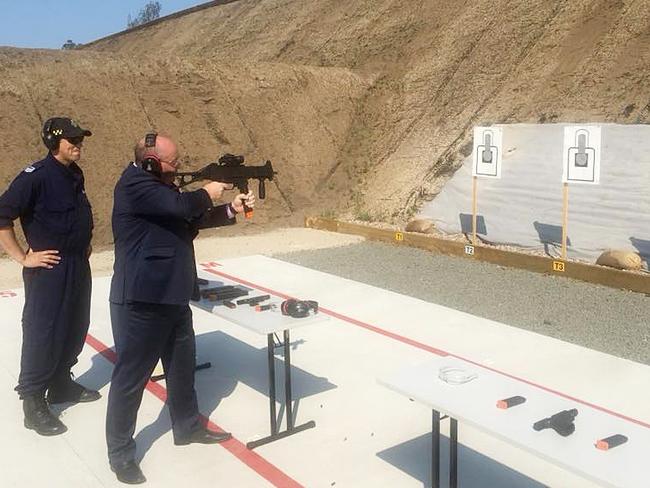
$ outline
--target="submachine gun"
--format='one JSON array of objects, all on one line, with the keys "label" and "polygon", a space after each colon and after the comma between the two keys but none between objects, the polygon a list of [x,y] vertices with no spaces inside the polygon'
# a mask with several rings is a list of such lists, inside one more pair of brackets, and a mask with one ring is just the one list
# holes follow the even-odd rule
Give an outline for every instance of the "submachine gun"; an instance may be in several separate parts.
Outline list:
[{"label": "submachine gun", "polygon": [[[256,166],[248,166],[244,165],[244,155],[223,154],[216,162],[211,163],[199,170],[192,172],[180,172],[175,175],[179,187],[183,187],[196,181],[203,180],[208,180],[217,181],[225,183],[231,183],[238,188],[241,193],[247,194],[249,190],[248,183],[248,179],[257,179],[259,182],[259,188],[258,195],[260,199],[265,199],[265,180],[272,181],[275,174],[278,174],[273,169],[271,162],[267,160],[264,165]],[[246,218],[251,218],[253,211],[244,204]]]}]

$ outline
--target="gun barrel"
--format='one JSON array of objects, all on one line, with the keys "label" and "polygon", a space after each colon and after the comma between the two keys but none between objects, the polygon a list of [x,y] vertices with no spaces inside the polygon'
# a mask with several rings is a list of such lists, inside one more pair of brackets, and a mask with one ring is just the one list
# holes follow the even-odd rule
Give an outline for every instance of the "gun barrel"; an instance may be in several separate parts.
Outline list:
[{"label": "gun barrel", "polygon": [[[265,164],[260,166],[244,166],[242,156],[230,156],[226,163],[222,162],[224,157],[220,158],[219,163],[211,163],[198,171],[177,173],[178,186],[182,187],[199,180],[209,180],[235,184],[244,192],[249,179],[256,179],[260,181],[261,186],[265,180],[271,181],[277,172],[274,171],[271,162],[267,160]],[[260,198],[264,198],[265,188],[260,187]]]},{"label": "gun barrel", "polygon": [[540,431],[550,427],[550,417],[549,417],[536,422],[533,425],[533,429],[536,431]]}]

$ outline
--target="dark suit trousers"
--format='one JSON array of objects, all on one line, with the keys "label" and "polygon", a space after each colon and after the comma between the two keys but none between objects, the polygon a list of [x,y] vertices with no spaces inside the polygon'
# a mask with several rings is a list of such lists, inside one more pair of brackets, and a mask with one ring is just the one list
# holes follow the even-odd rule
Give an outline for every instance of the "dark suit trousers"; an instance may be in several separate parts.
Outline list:
[{"label": "dark suit trousers", "polygon": [[174,439],[188,437],[199,425],[199,415],[194,383],[195,357],[195,339],[192,324],[192,316],[189,305],[167,305],[137,302],[129,302],[122,304],[110,303],[112,327],[117,356],[117,360],[112,376],[108,400],[106,430],[109,460],[112,465],[134,459],[136,448],[133,436],[136,426],[137,412],[140,406],[144,390],[159,358],[161,358],[166,376],[167,404],[170,414]]}]

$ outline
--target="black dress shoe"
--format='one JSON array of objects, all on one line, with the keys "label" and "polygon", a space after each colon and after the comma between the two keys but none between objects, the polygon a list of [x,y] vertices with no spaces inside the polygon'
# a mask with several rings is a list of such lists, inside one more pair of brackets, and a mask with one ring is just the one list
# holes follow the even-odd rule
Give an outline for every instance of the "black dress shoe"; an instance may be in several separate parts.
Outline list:
[{"label": "black dress shoe", "polygon": [[68,378],[62,382],[56,383],[49,388],[47,396],[47,400],[50,404],[67,403],[83,403],[95,401],[101,398],[101,394],[97,391],[89,389],[83,386],[69,378]]},{"label": "black dress shoe", "polygon": [[218,432],[209,430],[206,428],[201,427],[193,432],[189,437],[174,440],[174,445],[187,445],[192,443],[213,444],[226,441],[232,438],[232,434],[227,432]]},{"label": "black dress shoe", "polygon": [[146,478],[140,469],[138,464],[133,460],[111,465],[111,470],[115,473],[118,480],[123,483],[128,484],[141,484],[146,482]]},{"label": "black dress shoe", "polygon": [[52,436],[61,434],[67,431],[67,427],[49,410],[42,393],[27,396],[23,398],[24,426],[28,429],[34,430],[39,434],[45,436]]}]

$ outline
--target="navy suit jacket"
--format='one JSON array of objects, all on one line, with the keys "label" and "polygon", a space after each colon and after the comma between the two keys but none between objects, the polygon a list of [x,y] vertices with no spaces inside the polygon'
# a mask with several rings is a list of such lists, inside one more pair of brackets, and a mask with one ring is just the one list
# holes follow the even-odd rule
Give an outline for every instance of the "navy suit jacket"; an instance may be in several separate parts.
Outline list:
[{"label": "navy suit jacket", "polygon": [[110,301],[119,304],[133,301],[165,304],[186,305],[197,292],[196,275],[193,240],[198,233],[198,229],[233,224],[236,218],[228,218],[227,205],[213,206],[208,193],[202,189],[182,193],[173,185],[169,185],[130,162],[115,186],[112,220],[115,249],[114,273],[111,284]]}]

